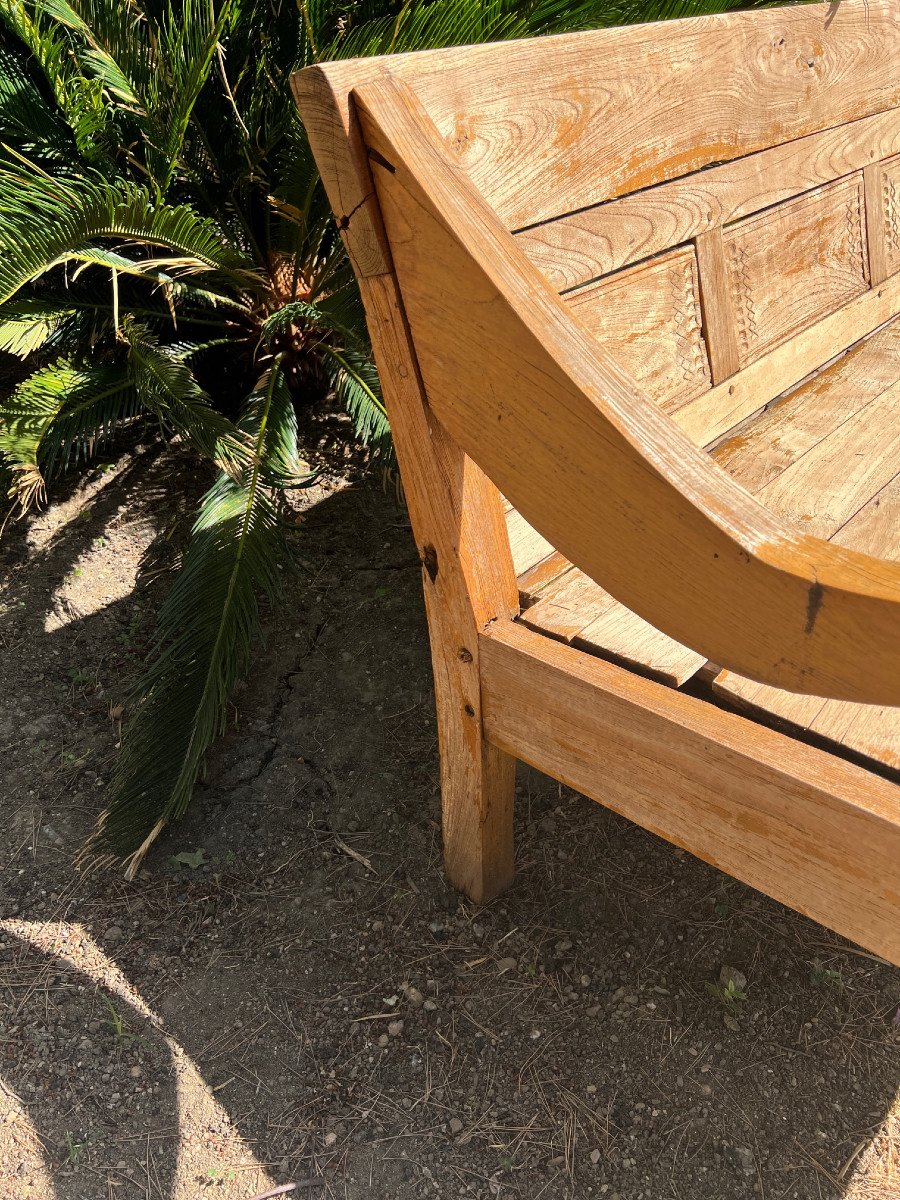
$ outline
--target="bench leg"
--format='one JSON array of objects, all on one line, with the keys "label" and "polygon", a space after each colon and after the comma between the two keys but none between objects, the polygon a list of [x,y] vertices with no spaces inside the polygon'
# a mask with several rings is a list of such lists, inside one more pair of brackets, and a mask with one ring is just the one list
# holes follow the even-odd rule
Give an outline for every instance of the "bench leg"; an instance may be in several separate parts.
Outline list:
[{"label": "bench leg", "polygon": [[498,491],[435,420],[429,410],[396,281],[391,274],[377,274],[361,280],[368,321],[389,415],[423,574],[436,692],[441,771],[445,870],[452,884],[478,903],[487,903],[512,881],[514,866],[513,834],[514,758],[488,744],[482,732],[478,633],[493,621],[518,614],[518,590],[503,507]]},{"label": "bench leg", "polygon": [[456,738],[447,737],[445,723],[440,721],[445,733],[441,746],[441,783],[443,846],[445,871],[451,884],[478,904],[487,903],[508,887],[514,876],[513,816],[516,760],[479,737],[477,747],[460,747]]},{"label": "bench leg", "polygon": [[453,638],[442,638],[434,612],[435,606],[426,585],[435,685],[440,761],[444,866],[450,883],[479,905],[489,902],[510,884],[514,874],[513,819],[516,759],[486,741],[481,723],[478,663],[466,647],[459,647]]}]

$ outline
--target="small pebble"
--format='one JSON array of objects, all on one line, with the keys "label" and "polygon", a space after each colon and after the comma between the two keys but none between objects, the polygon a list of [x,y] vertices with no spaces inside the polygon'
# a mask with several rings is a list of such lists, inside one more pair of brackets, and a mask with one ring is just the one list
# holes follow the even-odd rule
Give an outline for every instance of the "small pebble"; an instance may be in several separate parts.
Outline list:
[{"label": "small pebble", "polygon": [[457,1135],[463,1130],[463,1123],[459,1118],[455,1117],[449,1121],[449,1130],[452,1135]]},{"label": "small pebble", "polygon": [[398,1037],[403,1032],[404,1024],[403,1020],[390,1021],[387,1028],[389,1036],[392,1037]]}]

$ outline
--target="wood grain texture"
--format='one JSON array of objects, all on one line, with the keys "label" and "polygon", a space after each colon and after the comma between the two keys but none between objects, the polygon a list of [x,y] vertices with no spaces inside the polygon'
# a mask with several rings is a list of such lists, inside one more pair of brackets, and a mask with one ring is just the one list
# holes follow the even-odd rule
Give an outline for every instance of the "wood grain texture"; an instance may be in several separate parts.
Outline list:
[{"label": "wood grain texture", "polygon": [[544,634],[570,643],[585,626],[602,613],[618,605],[616,601],[596,583],[571,565],[567,571],[550,582],[538,593],[533,604],[522,612],[521,618],[528,626]]},{"label": "wood grain texture", "polygon": [[900,383],[895,383],[829,432],[788,468],[757,491],[756,495],[769,508],[821,538],[829,538],[896,474],[900,466]]},{"label": "wood grain texture", "polygon": [[554,549],[550,543],[533,529],[511,505],[506,514],[506,524],[514,570],[517,578],[527,573],[553,553]]},{"label": "wood grain texture", "polygon": [[409,90],[390,80],[359,93],[357,102],[368,145],[374,149],[375,183],[431,409],[461,447],[473,456],[530,524],[574,564],[649,623],[713,661],[778,687],[875,703],[900,701],[900,568],[805,536],[760,505],[696,449],[596,344],[517,247],[463,175],[448,160],[436,132]]},{"label": "wood grain texture", "polygon": [[870,165],[863,171],[869,270],[870,281],[874,285],[882,283],[889,275],[887,236],[888,218],[886,207],[886,186],[883,165],[879,162]]},{"label": "wood grain texture", "polygon": [[440,753],[445,868],[452,883],[480,904],[493,897],[511,881],[514,867],[513,835],[514,761],[482,737],[478,632],[489,622],[518,612],[518,595],[501,496],[476,465],[465,456],[425,407],[418,370],[401,302],[393,275],[364,278],[362,292],[416,542],[421,558],[434,673]]},{"label": "wood grain texture", "polygon": [[[843,749],[895,770],[900,770],[900,708],[868,705],[798,695],[762,686],[725,672],[713,682],[716,694],[739,706],[766,716],[773,715],[795,727],[817,735]],[[877,554],[882,557],[900,560],[900,473],[883,487],[853,516],[833,532],[833,541],[851,548]]]},{"label": "wood grain texture", "polygon": [[895,109],[813,134],[593,207],[564,215],[517,233],[517,242],[557,291],[564,291],[698,237],[711,230],[766,209],[900,152],[900,111]]},{"label": "wood grain texture", "polygon": [[567,294],[565,300],[574,313],[610,356],[666,411],[673,410],[697,395],[710,389],[710,367],[701,327],[702,320],[697,262],[692,248],[682,248],[583,289]]},{"label": "wood grain texture", "polygon": [[704,702],[581,653],[513,623],[496,623],[482,639],[483,701],[486,733],[494,744],[739,879],[900,965],[900,788],[834,756],[802,744]]},{"label": "wood grain texture", "polygon": [[[775,715],[795,726],[824,738],[842,748],[896,770],[900,770],[900,708],[866,705],[797,695],[757,685],[725,673],[714,682],[716,693],[746,707]],[[833,540],[839,544],[900,561],[900,474],[897,474],[833,534]]]},{"label": "wood grain texture", "polygon": [[621,604],[615,602],[601,612],[572,639],[572,644],[582,649],[619,662],[672,686],[680,687],[690,680],[706,663],[705,657],[667,636]]},{"label": "wood grain texture", "polygon": [[890,275],[900,271],[900,155],[882,166],[881,176],[883,187],[882,201],[884,216],[884,240],[885,270]]},{"label": "wood grain texture", "polygon": [[[857,345],[823,371],[787,395],[733,436],[722,441],[713,452],[716,462],[748,491],[755,494],[775,481],[827,436],[894,385],[900,375],[900,320],[896,320]],[[874,453],[878,452],[877,442],[868,447]]]},{"label": "wood grain texture", "polygon": [[724,241],[721,226],[716,226],[700,235],[695,242],[696,259],[699,271],[703,327],[713,383],[719,384],[736,373],[740,366],[740,349],[738,344],[736,318],[726,264]]},{"label": "wood grain texture", "polygon": [[390,76],[411,85],[451,152],[508,228],[517,228],[561,214],[560,196],[572,211],[825,129],[896,107],[900,101],[896,63],[900,57],[900,13],[892,0],[844,0],[838,5],[803,5],[522,41],[340,62],[307,68],[294,77],[293,87],[317,157],[329,160],[329,193],[339,217],[356,216],[345,233],[354,263],[362,273],[385,270],[383,252],[350,114],[350,92]]},{"label": "wood grain texture", "polygon": [[[804,523],[816,533],[846,547],[900,561],[900,382],[900,322],[896,321],[762,417],[741,436],[728,440],[715,453],[731,474],[774,509]],[[900,768],[900,709],[803,696],[767,687],[725,671],[714,680],[715,693],[733,704],[783,720],[887,766]]]},{"label": "wood grain texture", "polygon": [[736,319],[741,366],[745,366],[764,353],[868,290],[868,264],[865,239],[862,174],[858,173],[731,226],[724,235],[730,291]]},{"label": "wood grain texture", "polygon": [[[731,379],[687,403],[673,413],[673,420],[696,445],[708,445],[794,386],[893,318],[900,310],[900,274],[894,274],[881,285],[866,292],[747,366]],[[852,354],[863,353],[858,346]]]},{"label": "wood grain texture", "polygon": [[520,618],[530,629],[576,646],[589,653],[610,657],[675,686],[681,686],[706,662],[704,657],[675,642],[623,606],[592,580],[575,568],[571,567],[537,592],[534,603],[524,609]]}]

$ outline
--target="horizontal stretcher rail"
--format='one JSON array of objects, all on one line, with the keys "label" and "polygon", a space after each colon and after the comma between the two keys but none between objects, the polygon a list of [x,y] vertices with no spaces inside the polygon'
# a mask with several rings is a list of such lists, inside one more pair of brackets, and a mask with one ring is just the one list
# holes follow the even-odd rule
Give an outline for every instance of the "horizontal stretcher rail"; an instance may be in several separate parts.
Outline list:
[{"label": "horizontal stretcher rail", "polygon": [[900,965],[900,787],[840,758],[769,729],[753,726],[746,719],[558,643],[511,621],[497,621],[481,636],[482,718],[489,742],[739,879]]}]

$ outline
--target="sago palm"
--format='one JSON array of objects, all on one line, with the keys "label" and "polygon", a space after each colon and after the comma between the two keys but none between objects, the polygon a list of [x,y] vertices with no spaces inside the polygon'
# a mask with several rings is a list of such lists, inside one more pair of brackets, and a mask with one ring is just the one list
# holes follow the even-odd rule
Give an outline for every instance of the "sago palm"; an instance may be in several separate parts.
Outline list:
[{"label": "sago palm", "polygon": [[150,419],[160,432],[176,433],[219,470],[202,501],[179,572],[159,614],[155,642],[137,692],[102,814],[87,850],[88,858],[124,857],[132,874],[163,825],[184,813],[210,744],[223,727],[228,693],[244,668],[259,622],[259,600],[276,592],[281,497],[311,478],[298,449],[295,406],[332,392],[349,409],[357,435],[377,452],[387,451],[390,437],[351,274],[287,87],[291,71],[316,60],[433,47],[735,7],[729,0],[406,0],[0,0],[0,349],[27,359],[32,370],[0,404],[0,446],[11,501],[21,512],[42,501],[53,473],[89,458],[124,423]]}]

